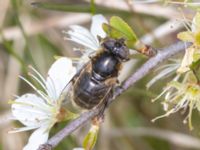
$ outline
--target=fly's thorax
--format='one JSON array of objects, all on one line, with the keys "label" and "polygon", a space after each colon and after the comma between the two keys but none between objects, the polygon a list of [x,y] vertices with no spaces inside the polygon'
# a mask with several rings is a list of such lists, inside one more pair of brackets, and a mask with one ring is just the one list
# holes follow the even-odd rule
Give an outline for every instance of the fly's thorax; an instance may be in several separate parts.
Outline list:
[{"label": "fly's thorax", "polygon": [[117,67],[121,64],[120,61],[111,53],[105,52],[101,54],[97,57],[97,58],[93,60],[92,67],[92,73],[94,78],[101,81],[106,79],[110,77],[113,77],[118,75],[118,68],[120,67]]}]

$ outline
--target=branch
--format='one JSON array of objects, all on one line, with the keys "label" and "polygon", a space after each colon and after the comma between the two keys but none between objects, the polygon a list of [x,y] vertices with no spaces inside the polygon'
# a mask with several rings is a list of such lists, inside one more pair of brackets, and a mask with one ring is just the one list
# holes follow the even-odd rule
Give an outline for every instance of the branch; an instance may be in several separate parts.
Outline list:
[{"label": "branch", "polygon": [[157,49],[157,55],[156,55],[150,59],[134,73],[127,79],[121,87],[117,87],[116,90],[116,92],[114,94],[114,99],[110,100],[112,101],[123,92],[129,88],[131,86],[135,84],[135,83],[146,75],[155,67],[160,63],[166,60],[172,56],[186,49],[186,48],[191,45],[188,43],[178,42],[162,49]]},{"label": "branch", "polygon": [[[168,47],[161,49],[157,49],[157,55],[151,58],[134,73],[121,85],[123,86],[117,87],[115,89],[114,96],[108,100],[108,104],[110,104],[112,102],[125,91],[130,87],[134,85],[135,83],[146,75],[155,67],[161,62],[165,61],[166,60],[172,56],[180,52],[185,50],[186,46],[187,47],[191,45],[188,43],[178,42]],[[46,149],[46,147],[50,148],[48,150],[58,145],[63,139],[69,135],[78,128],[82,126],[89,120],[96,116],[99,113],[100,109],[101,108],[97,108],[84,113],[78,118],[72,121],[64,128],[56,134],[51,138],[50,138],[48,142],[40,147],[39,150],[43,150],[44,146]]]}]

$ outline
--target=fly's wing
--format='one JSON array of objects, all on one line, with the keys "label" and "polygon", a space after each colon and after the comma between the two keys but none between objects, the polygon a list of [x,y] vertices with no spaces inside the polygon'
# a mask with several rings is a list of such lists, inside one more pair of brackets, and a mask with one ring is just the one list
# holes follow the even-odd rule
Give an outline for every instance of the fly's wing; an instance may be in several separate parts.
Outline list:
[{"label": "fly's wing", "polygon": [[110,86],[104,96],[101,101],[97,107],[100,107],[100,111],[98,115],[96,116],[101,117],[105,116],[104,115],[104,112],[110,102],[109,103],[109,99],[113,97],[113,91],[116,84],[118,82],[117,77],[112,77],[114,78],[107,79],[104,83],[105,85]]},{"label": "fly's wing", "polygon": [[91,62],[91,60],[90,60],[80,68],[79,67],[75,75],[74,76],[68,83],[64,88],[61,95],[64,99],[64,103],[69,103],[67,102],[73,101],[73,89],[76,83],[84,72],[87,71],[91,71],[91,65],[92,67]]}]

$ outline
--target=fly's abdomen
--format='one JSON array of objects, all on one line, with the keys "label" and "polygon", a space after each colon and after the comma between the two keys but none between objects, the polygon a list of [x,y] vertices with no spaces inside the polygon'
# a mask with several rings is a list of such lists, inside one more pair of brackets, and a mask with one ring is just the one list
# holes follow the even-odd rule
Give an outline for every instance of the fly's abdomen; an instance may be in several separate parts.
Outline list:
[{"label": "fly's abdomen", "polygon": [[74,101],[79,107],[87,109],[90,109],[98,105],[107,93],[109,89],[110,88],[103,83],[98,82],[93,79],[92,78],[91,74],[87,72],[85,72],[80,78],[75,85],[74,90]]}]

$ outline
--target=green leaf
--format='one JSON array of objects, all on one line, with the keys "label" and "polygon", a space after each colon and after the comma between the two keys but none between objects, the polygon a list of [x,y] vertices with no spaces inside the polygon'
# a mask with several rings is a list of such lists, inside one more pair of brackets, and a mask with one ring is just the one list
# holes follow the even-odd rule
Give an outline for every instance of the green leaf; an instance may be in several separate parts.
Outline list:
[{"label": "green leaf", "polygon": [[111,18],[109,24],[103,24],[103,28],[106,33],[111,37],[114,38],[124,38],[126,41],[126,43],[129,48],[133,48],[135,44],[138,40],[137,36],[136,35],[129,25],[123,20],[120,17],[114,16],[112,17]]},{"label": "green leaf", "polygon": [[200,52],[197,50],[196,50],[193,55],[193,61],[195,62],[199,60],[200,58]]},{"label": "green leaf", "polygon": [[96,142],[99,129],[99,126],[95,125],[91,125],[93,126],[91,127],[89,132],[88,133],[85,137],[83,143],[83,148],[86,150],[92,150],[94,147]]},{"label": "green leaf", "polygon": [[199,59],[195,62],[193,62],[191,66],[190,67],[190,68],[193,72],[199,83],[200,83],[200,59]]},{"label": "green leaf", "polygon": [[128,47],[133,47],[133,46],[138,40],[138,39],[136,35],[129,25],[123,20],[119,17],[116,16],[112,17],[111,18],[109,24],[105,24],[104,22],[103,27],[104,30],[110,37],[115,38],[124,38],[126,40]]},{"label": "green leaf", "polygon": [[136,35],[129,25],[123,20],[119,17],[115,16],[114,16],[112,17],[111,17],[110,21],[110,25],[116,29],[117,30],[121,32],[126,36],[127,40],[131,40],[132,42],[136,42],[137,40],[138,39]]},{"label": "green leaf", "polygon": [[102,28],[103,26],[103,30],[110,36],[108,37],[117,38],[115,39],[120,38],[125,38],[126,40],[126,36],[121,32],[110,25],[105,23],[103,23]]},{"label": "green leaf", "polygon": [[95,14],[95,0],[90,0],[90,4],[92,16],[93,15]]},{"label": "green leaf", "polygon": [[195,33],[195,44],[198,46],[200,46],[200,33],[199,31],[196,35]]}]

